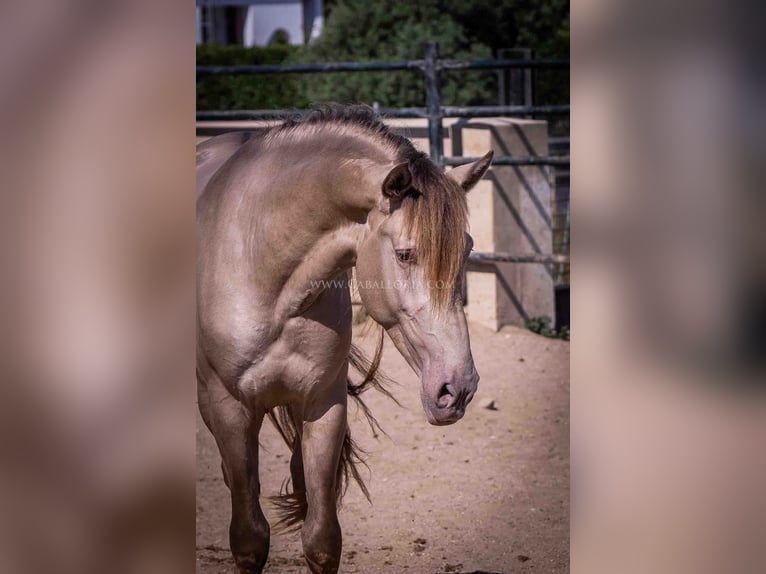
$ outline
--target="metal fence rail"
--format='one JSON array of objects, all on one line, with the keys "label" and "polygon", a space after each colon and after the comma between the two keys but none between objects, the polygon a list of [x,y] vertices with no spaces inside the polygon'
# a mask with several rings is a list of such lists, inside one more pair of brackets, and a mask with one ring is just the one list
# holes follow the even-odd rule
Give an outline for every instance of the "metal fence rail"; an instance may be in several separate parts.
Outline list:
[{"label": "metal fence rail", "polygon": [[[311,73],[376,71],[400,71],[407,70],[424,71],[428,66],[428,58],[421,60],[390,62],[339,62],[307,64],[249,65],[227,66],[197,66],[197,75],[257,75],[279,73],[292,73],[296,74]],[[434,64],[437,70],[483,70],[517,68],[565,68],[569,66],[569,59],[509,59],[472,61],[468,60],[452,60],[440,59]]]},{"label": "metal fence rail", "polygon": [[[569,166],[570,162],[569,156],[500,156],[493,158],[492,165],[524,166],[529,165]],[[455,166],[470,163],[479,159],[478,157],[464,157],[453,157],[443,158],[442,165],[451,166]]]},{"label": "metal fence rail", "polygon": [[469,260],[473,263],[493,263],[502,262],[525,263],[558,264],[568,264],[570,261],[569,255],[559,254],[538,254],[538,253],[518,255],[505,253],[496,253],[472,252],[469,256]]},{"label": "metal fence rail", "polygon": [[[565,105],[558,106],[472,106],[468,107],[448,106],[441,106],[441,117],[489,117],[507,115],[519,116],[569,114],[571,106]],[[311,110],[274,109],[276,110],[246,110],[200,111],[196,113],[197,121],[239,121],[262,120],[275,120],[308,114]],[[428,118],[428,109],[423,107],[405,107],[401,108],[377,108],[378,112],[385,117],[400,118]]]}]

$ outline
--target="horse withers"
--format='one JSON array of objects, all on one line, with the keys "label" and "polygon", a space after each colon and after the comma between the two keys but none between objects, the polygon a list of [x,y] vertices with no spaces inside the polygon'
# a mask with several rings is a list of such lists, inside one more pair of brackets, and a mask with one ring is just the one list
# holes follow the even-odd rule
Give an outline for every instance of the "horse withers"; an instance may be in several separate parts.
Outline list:
[{"label": "horse withers", "polygon": [[[358,454],[348,430],[347,401],[372,385],[382,389],[375,375],[383,339],[371,364],[351,344],[350,268],[355,267],[358,292],[370,316],[383,327],[421,381],[421,399],[428,422],[439,426],[459,421],[476,390],[479,377],[474,366],[458,282],[470,248],[465,193],[479,181],[491,164],[492,154],[445,174],[405,138],[391,133],[368,107],[325,107],[300,120],[288,121],[260,135],[231,133],[205,141],[197,148],[197,317],[197,376],[200,413],[217,442],[232,503],[229,544],[241,573],[261,573],[268,558],[270,528],[261,508],[258,472],[258,435],[264,419],[268,415],[292,450],[290,469],[292,488],[276,498],[281,528],[300,528],[305,557],[312,573],[337,572],[341,555],[341,533],[336,507],[351,477],[367,492],[357,470]],[[348,378],[349,365],[366,372],[361,384],[352,384]]]}]

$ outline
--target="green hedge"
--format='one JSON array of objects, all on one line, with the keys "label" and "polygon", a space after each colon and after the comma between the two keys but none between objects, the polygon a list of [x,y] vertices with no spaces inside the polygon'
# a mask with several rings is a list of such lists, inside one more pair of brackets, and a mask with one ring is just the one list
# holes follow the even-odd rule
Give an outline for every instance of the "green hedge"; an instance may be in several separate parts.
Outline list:
[{"label": "green hedge", "polygon": [[[309,106],[304,83],[298,75],[276,74],[253,76],[206,76],[198,78],[196,84],[197,110],[263,109],[302,108]],[[240,46],[225,46],[209,44],[197,46],[197,65],[269,65],[297,62],[301,47],[285,45],[275,45],[266,47],[248,48]]]}]

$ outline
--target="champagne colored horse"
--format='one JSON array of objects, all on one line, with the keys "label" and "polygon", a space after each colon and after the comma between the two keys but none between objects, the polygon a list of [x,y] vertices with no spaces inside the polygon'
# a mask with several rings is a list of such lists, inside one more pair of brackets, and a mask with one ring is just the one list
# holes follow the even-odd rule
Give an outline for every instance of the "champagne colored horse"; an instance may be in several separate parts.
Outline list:
[{"label": "champagne colored horse", "polygon": [[[490,165],[491,155],[445,174],[405,138],[390,133],[368,107],[328,107],[298,121],[287,122],[261,135],[233,133],[213,138],[197,146],[198,320],[197,369],[199,409],[220,450],[225,481],[231,493],[230,545],[240,573],[261,573],[268,557],[270,530],[259,501],[258,434],[267,414],[292,449],[291,470],[292,489],[277,498],[283,528],[300,528],[305,557],[312,573],[337,573],[341,554],[341,532],[336,509],[350,477],[356,479],[367,495],[356,466],[359,459],[347,425],[347,397],[357,398],[365,388],[379,385],[375,375],[383,339],[371,364],[351,346],[350,269],[355,266],[358,292],[370,316],[383,327],[421,381],[421,397],[427,420],[437,426],[459,421],[476,390],[479,377],[474,367],[457,282],[470,250],[465,193],[479,181]],[[360,385],[348,382],[349,365],[367,373]]]}]

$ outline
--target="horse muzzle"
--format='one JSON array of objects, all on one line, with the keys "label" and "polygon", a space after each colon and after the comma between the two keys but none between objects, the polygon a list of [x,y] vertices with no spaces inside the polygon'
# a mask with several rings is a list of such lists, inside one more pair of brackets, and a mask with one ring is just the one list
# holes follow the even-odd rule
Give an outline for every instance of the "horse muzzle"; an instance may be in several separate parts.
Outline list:
[{"label": "horse muzzle", "polygon": [[425,412],[429,423],[436,426],[442,426],[455,423],[463,417],[467,406],[473,398],[478,385],[479,375],[474,371],[470,376],[459,381],[444,382],[438,385],[434,392],[427,392],[424,385],[424,391],[421,396]]}]

